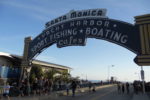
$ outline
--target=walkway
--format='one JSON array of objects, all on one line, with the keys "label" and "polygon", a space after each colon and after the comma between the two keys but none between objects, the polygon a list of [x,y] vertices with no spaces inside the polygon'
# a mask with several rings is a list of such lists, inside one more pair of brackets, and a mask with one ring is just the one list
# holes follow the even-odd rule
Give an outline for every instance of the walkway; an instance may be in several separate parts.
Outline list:
[{"label": "walkway", "polygon": [[[54,92],[49,95],[36,96],[20,97],[12,97],[11,100],[150,100],[150,93],[146,94],[138,93],[140,94],[135,94],[132,92],[129,93],[131,94],[125,94],[127,93],[122,94],[118,94],[116,87],[117,86],[111,85],[103,85],[105,86],[100,86],[96,88],[98,90],[94,93],[89,93],[89,89],[87,88],[78,89],[76,93],[76,96],[74,97],[71,96],[71,92],[70,90],[70,95],[68,96],[66,96],[66,91],[64,91]],[[5,99],[4,99],[2,100],[7,100]]]}]

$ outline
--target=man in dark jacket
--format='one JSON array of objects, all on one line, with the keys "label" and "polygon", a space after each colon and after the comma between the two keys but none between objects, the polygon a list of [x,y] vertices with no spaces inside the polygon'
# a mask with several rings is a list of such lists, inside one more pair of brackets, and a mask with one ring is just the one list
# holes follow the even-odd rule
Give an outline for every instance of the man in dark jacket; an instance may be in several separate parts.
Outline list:
[{"label": "man in dark jacket", "polygon": [[76,96],[75,95],[75,92],[77,85],[78,84],[74,81],[73,80],[71,84],[72,92],[72,97]]}]

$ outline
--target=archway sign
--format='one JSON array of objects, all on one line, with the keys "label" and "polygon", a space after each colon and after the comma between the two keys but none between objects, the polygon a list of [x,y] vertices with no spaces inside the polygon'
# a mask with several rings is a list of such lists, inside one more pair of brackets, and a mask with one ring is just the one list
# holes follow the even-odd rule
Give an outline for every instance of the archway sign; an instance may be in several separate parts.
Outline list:
[{"label": "archway sign", "polygon": [[108,18],[106,15],[106,9],[90,9],[86,10],[82,10],[76,11],[72,10],[68,13],[50,21],[46,23],[45,28],[42,32],[41,34],[40,34],[32,40],[31,37],[27,39],[27,43],[29,44],[25,44],[24,54],[26,61],[29,61],[33,59],[33,57],[41,52],[46,48],[54,44],[57,44],[57,47],[60,48],[68,46],[83,46],[86,44],[87,38],[91,38],[102,39],[119,45],[125,48],[126,48],[136,54],[137,54],[137,56],[134,60],[137,64],[141,66],[146,65],[150,65],[150,14],[135,17],[135,24],[132,24],[125,22],[113,19]]}]

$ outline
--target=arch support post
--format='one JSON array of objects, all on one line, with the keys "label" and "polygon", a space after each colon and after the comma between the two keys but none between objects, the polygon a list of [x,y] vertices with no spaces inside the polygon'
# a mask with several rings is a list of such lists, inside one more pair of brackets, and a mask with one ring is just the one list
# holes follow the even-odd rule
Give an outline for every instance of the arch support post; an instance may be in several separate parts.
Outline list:
[{"label": "arch support post", "polygon": [[28,82],[29,85],[29,74],[28,69],[30,69],[30,61],[28,59],[28,53],[29,45],[32,40],[31,37],[26,37],[24,41],[24,50],[22,59],[21,64],[21,70],[19,82],[19,86],[23,85],[20,83],[22,83],[22,79],[23,80],[26,78]]},{"label": "arch support post", "polygon": [[140,51],[140,55],[139,53],[135,59],[135,62],[140,66],[149,66],[150,64],[150,14],[145,14],[147,15],[136,16],[135,18],[135,22],[137,23],[134,23],[138,26],[139,30],[140,38],[140,44],[141,46]]}]

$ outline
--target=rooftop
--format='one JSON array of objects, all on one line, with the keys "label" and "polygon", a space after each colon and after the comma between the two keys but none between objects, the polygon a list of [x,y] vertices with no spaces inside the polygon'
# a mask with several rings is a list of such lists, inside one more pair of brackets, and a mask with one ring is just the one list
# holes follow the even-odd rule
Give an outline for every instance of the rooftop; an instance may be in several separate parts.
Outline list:
[{"label": "rooftop", "polygon": [[[73,69],[70,67],[66,66],[52,63],[44,61],[33,59],[32,62],[32,64],[36,64],[45,66],[50,67],[58,68],[63,69]],[[19,61],[21,65],[22,56],[12,54],[1,52],[0,51],[0,56],[4,57],[13,61],[17,61],[18,62]]]}]

